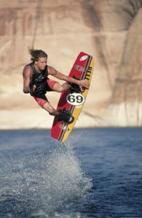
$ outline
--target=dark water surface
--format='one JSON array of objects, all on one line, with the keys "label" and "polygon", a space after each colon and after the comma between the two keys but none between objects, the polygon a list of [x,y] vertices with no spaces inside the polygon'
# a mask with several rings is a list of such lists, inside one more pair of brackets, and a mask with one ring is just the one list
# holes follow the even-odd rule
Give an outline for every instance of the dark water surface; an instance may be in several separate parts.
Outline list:
[{"label": "dark water surface", "polygon": [[0,130],[0,218],[57,218],[142,218],[142,128],[96,128],[94,129],[77,129],[73,131],[65,146],[51,139],[49,131],[43,130]]}]

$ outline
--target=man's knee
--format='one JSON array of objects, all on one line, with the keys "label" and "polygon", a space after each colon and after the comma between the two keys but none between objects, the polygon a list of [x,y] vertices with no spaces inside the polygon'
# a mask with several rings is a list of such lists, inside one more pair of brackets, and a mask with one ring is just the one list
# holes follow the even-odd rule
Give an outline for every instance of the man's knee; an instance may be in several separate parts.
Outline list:
[{"label": "man's knee", "polygon": [[66,82],[66,84],[65,82],[62,86],[62,91],[68,90],[70,88],[70,84]]}]

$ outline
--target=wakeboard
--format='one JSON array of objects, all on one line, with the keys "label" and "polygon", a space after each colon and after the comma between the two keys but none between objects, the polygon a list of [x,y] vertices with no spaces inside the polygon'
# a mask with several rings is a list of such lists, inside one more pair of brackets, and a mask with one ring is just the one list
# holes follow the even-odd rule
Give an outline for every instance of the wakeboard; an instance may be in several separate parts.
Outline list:
[{"label": "wakeboard", "polygon": [[[57,110],[65,110],[70,111],[71,114],[73,119],[70,123],[67,123],[61,120],[59,120],[58,116],[55,116],[51,130],[51,136],[55,139],[61,142],[65,142],[73,129],[75,125],[76,121],[77,121],[87,97],[89,89],[81,89],[79,92],[75,90],[76,91],[74,91],[70,89],[68,90],[63,92],[60,97],[59,101],[57,105]],[[94,63],[94,58],[90,55],[84,52],[80,52],[80,53],[77,57],[69,74],[69,76],[79,80],[86,79],[90,82],[91,82],[94,67],[95,61]]]}]

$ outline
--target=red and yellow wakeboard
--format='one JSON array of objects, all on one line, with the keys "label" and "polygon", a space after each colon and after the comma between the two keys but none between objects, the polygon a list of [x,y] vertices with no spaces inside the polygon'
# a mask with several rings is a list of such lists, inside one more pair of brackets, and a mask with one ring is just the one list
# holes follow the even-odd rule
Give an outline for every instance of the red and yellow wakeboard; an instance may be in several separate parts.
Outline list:
[{"label": "red and yellow wakeboard", "polygon": [[[73,129],[78,118],[80,114],[87,97],[89,89],[82,89],[80,93],[70,92],[70,90],[64,91],[61,95],[57,106],[57,110],[60,110],[65,109],[70,111],[73,117],[73,121],[70,123],[66,123],[63,121],[59,120],[57,116],[55,116],[52,127],[51,132],[51,136],[61,142],[65,142]],[[90,82],[92,77],[94,66],[94,60],[92,56],[86,53],[82,52],[80,52],[69,74],[69,76],[75,78],[79,80],[86,79]]]}]

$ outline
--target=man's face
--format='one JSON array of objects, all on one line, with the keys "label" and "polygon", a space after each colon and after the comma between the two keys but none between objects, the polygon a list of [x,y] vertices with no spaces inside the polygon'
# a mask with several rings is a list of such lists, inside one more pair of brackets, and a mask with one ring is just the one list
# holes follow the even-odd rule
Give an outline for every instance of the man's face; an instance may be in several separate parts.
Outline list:
[{"label": "man's face", "polygon": [[47,64],[47,58],[45,57],[40,57],[37,62],[36,60],[35,63],[36,67],[40,70],[44,70]]}]

